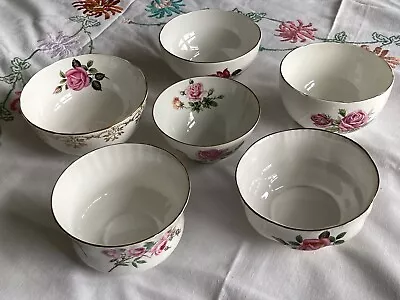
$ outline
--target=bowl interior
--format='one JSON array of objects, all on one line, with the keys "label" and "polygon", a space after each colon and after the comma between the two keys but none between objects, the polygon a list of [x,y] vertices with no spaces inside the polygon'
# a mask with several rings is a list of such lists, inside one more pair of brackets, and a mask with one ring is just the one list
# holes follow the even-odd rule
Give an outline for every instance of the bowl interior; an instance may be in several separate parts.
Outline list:
[{"label": "bowl interior", "polygon": [[86,155],[79,159],[66,169],[57,182],[53,191],[52,200],[52,208],[55,218],[60,226],[71,236],[84,242],[104,246],[108,246],[134,243],[148,238],[164,229],[174,221],[183,210],[188,200],[190,185],[187,173],[182,164],[168,152],[152,146],[137,144],[120,144],[102,148]]},{"label": "bowl interior", "polygon": [[342,224],[352,220],[367,210],[376,195],[379,185],[379,176],[375,165],[365,150],[351,140],[344,137],[320,130],[302,129],[282,132],[270,135],[256,142],[244,155],[238,164],[236,178],[239,189],[245,203],[257,213],[267,220],[292,228],[308,230],[317,230]]},{"label": "bowl interior", "polygon": [[28,121],[41,128],[49,131],[68,134],[85,133],[103,129],[120,122],[130,115],[141,105],[147,94],[147,85],[143,73],[136,67],[125,60],[111,56],[94,54],[74,57],[61,60],[43,69],[33,76],[22,91],[21,98],[21,108]]},{"label": "bowl interior", "polygon": [[181,81],[171,86],[162,92],[157,99],[154,105],[153,112],[154,119],[156,124],[162,132],[171,138],[182,143],[199,146],[213,146],[223,144],[234,140],[242,136],[251,130],[257,123],[260,112],[259,104],[257,99],[253,92],[243,85],[235,81],[216,77],[198,77]]},{"label": "bowl interior", "polygon": [[345,44],[327,43],[318,43],[301,47],[289,53],[283,60],[281,66],[281,74],[287,83],[299,91],[314,98],[330,101],[350,103],[368,99],[379,95],[386,91],[391,86],[393,79],[393,74],[391,68],[384,60],[373,53],[357,46]]},{"label": "bowl interior", "polygon": [[261,38],[261,32],[258,26],[248,17],[235,12],[230,12],[215,10],[202,10],[185,14],[174,18],[165,25],[160,34],[160,43],[170,53],[181,58],[195,62],[217,62],[231,60],[241,56],[248,52],[256,46]]}]

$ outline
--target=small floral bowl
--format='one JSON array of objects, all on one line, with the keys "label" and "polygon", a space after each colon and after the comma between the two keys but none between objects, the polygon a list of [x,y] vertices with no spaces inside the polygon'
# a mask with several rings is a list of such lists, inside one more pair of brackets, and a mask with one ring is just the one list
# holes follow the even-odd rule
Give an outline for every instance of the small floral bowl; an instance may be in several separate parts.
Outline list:
[{"label": "small floral bowl", "polygon": [[81,155],[100,147],[125,141],[132,135],[136,128],[146,103],[147,93],[147,83],[142,71],[124,59],[112,56],[96,54],[89,54],[61,60],[43,69],[33,76],[24,88],[21,95],[21,109],[25,118],[43,140],[57,150],[70,154]]},{"label": "small floral bowl", "polygon": [[293,129],[272,134],[258,140],[248,149],[239,161],[236,171],[236,181],[248,220],[255,230],[265,237],[297,250],[316,250],[326,246],[339,245],[353,238],[362,228],[372,208],[374,200],[379,189],[380,180],[378,170],[373,160],[361,146],[347,137],[318,129]]},{"label": "small floral bowl", "polygon": [[255,94],[246,86],[236,81],[222,78],[206,76],[182,80],[165,89],[158,97],[153,107],[153,117],[156,125],[166,138],[167,142],[174,148],[186,154],[190,159],[204,163],[211,163],[225,158],[232,154],[241,146],[257,125],[260,115],[260,104]]},{"label": "small floral bowl", "polygon": [[161,31],[159,37],[159,41],[161,48],[161,54],[168,65],[179,75],[184,78],[210,75],[227,78],[232,78],[238,75],[248,67],[254,60],[258,53],[262,35],[259,26],[248,17],[239,13],[211,9],[209,10],[201,10],[188,13],[178,16],[168,22]]},{"label": "small floral bowl", "polygon": [[155,266],[162,262],[173,252],[181,238],[184,225],[184,210],[188,202],[190,191],[190,183],[187,171],[183,165],[176,157],[164,150],[150,145],[126,143],[108,146],[95,150],[83,156],[71,164],[58,179],[52,192],[52,212],[57,223],[63,231],[71,237],[76,252],[87,265],[101,272],[126,273],[146,270]]},{"label": "small floral bowl", "polygon": [[318,128],[341,134],[351,133],[365,126],[373,120],[384,107],[389,97],[394,81],[393,71],[386,61],[373,53],[355,45],[334,43],[316,43],[297,48],[285,56],[281,63],[280,70],[280,90],[284,106],[293,119],[304,127]]}]

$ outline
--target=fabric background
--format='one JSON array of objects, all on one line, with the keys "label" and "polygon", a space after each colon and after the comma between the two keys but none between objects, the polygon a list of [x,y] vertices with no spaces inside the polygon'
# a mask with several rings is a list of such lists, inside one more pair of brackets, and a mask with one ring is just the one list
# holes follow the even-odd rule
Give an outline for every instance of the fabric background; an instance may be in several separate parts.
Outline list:
[{"label": "fabric background", "polygon": [[[344,245],[310,253],[291,250],[259,236],[247,222],[234,181],[234,171],[238,158],[253,141],[275,131],[297,127],[283,108],[279,95],[278,85],[279,63],[288,50],[306,43],[335,40],[365,45],[386,57],[391,57],[395,68],[399,63],[395,56],[400,56],[400,6],[397,1],[355,0],[262,1],[258,0],[207,1],[179,0],[168,1],[154,0],[120,1],[122,10],[109,18],[86,15],[71,5],[73,1],[20,0],[0,2],[0,124],[2,132],[0,144],[0,299],[59,299],[256,299],[400,299],[400,262],[398,258],[400,235],[400,202],[397,194],[400,189],[400,125],[398,121],[400,88],[397,80],[385,109],[370,126],[350,136],[369,151],[379,167],[382,180],[380,191],[371,214],[360,234]],[[42,142],[28,126],[18,112],[18,92],[34,73],[62,57],[91,52],[118,55],[141,67],[150,83],[149,101],[139,128],[130,141],[151,143],[173,151],[163,140],[151,120],[151,106],[160,91],[179,79],[159,57],[158,35],[161,25],[178,14],[208,7],[239,11],[252,17],[263,30],[262,47],[256,60],[238,79],[258,94],[262,107],[261,121],[252,136],[239,151],[229,158],[214,165],[200,165],[189,161],[177,153],[189,170],[193,188],[187,211],[185,230],[179,246],[163,264],[142,274],[118,277],[98,273],[84,266],[74,254],[70,241],[58,228],[52,218],[50,210],[51,189],[64,168],[76,158],[55,151]],[[276,30],[281,22],[299,20],[317,29],[313,37],[301,42],[283,41]],[[157,7],[157,3],[177,6],[172,9],[156,9],[157,15],[147,10]]]}]

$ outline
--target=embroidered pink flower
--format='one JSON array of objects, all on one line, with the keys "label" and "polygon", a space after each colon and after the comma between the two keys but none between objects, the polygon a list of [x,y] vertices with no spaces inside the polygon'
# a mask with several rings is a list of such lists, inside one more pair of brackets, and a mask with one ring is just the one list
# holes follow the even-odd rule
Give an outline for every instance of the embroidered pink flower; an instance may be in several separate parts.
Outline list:
[{"label": "embroidered pink flower", "polygon": [[341,119],[339,126],[339,130],[342,132],[352,131],[360,128],[366,124],[368,122],[369,118],[368,114],[361,110],[351,112]]},{"label": "embroidered pink flower", "polygon": [[400,58],[392,56],[388,56],[389,52],[389,50],[381,48],[382,47],[377,47],[373,50],[370,49],[369,46],[365,45],[363,45],[360,47],[376,54],[378,56],[384,59],[392,69],[395,69],[400,63]]},{"label": "embroidered pink flower", "polygon": [[168,240],[164,237],[162,239],[156,243],[150,251],[152,253],[155,255],[158,255],[162,253],[166,247],[167,245]]},{"label": "embroidered pink flower", "polygon": [[193,83],[188,86],[185,91],[186,96],[192,101],[196,101],[194,102],[201,100],[201,98],[205,91],[202,83],[198,82],[199,83]]},{"label": "embroidered pink flower", "polygon": [[332,243],[331,242],[329,239],[330,238],[323,238],[319,239],[304,239],[300,246],[299,245],[298,250],[303,250],[310,251],[319,249],[323,247],[328,246]]},{"label": "embroidered pink flower", "polygon": [[15,98],[11,101],[10,106],[11,111],[15,112],[22,113],[20,106],[20,99],[21,91],[15,91]]},{"label": "embroidered pink flower", "polygon": [[146,249],[143,247],[138,247],[140,248],[135,248],[127,250],[127,253],[129,257],[139,257],[145,254],[146,253]]},{"label": "embroidered pink flower", "polygon": [[318,113],[320,114],[311,115],[311,119],[315,126],[323,128],[327,127],[331,125],[333,121],[331,117],[325,114]]},{"label": "embroidered pink flower", "polygon": [[314,40],[315,38],[314,34],[317,29],[312,27],[312,23],[307,24],[309,25],[304,25],[301,20],[297,20],[298,24],[297,26],[293,21],[282,22],[276,30],[279,34],[275,35],[282,38],[281,41],[290,41],[291,43],[295,43],[299,41],[302,42],[306,42],[307,39]]},{"label": "embroidered pink flower", "polygon": [[198,157],[202,160],[208,160],[213,161],[211,160],[216,160],[222,157],[225,152],[224,150],[212,149],[211,150],[207,150],[201,151],[198,152]]},{"label": "embroidered pink flower", "polygon": [[75,68],[68,70],[65,74],[67,82],[68,87],[72,89],[73,90],[78,91],[84,88],[85,87],[89,86],[90,82],[90,79],[85,69],[81,67],[75,67]]}]

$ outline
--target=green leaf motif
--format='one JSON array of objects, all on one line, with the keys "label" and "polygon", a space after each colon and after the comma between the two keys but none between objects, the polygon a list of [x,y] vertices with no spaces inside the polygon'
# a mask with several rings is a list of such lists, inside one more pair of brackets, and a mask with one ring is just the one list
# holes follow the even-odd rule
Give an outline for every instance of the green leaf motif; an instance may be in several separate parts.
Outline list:
[{"label": "green leaf motif", "polygon": [[96,81],[97,80],[101,80],[105,78],[105,74],[101,73],[96,73],[95,76]]},{"label": "green leaf motif", "polygon": [[342,238],[346,235],[346,232],[343,232],[339,234],[336,236],[337,241],[338,240]]},{"label": "green leaf motif", "polygon": [[146,242],[143,247],[148,251],[155,245],[155,242]]},{"label": "green leaf motif", "polygon": [[336,240],[334,236],[330,236],[329,239],[331,243],[334,243]]},{"label": "green leaf motif", "polygon": [[339,109],[339,113],[338,111],[339,115],[341,115],[343,117],[347,116],[346,115],[346,110],[344,109]]},{"label": "green leaf motif", "polygon": [[273,238],[280,243],[287,246],[288,245],[290,245],[282,239],[274,236],[271,237]]},{"label": "green leaf motif", "polygon": [[215,101],[211,101],[210,104],[210,106],[215,107],[219,106],[217,105],[219,104]]},{"label": "green leaf motif", "polygon": [[148,263],[144,260],[137,260],[136,262],[137,264],[141,264]]},{"label": "green leaf motif", "polygon": [[214,93],[214,89],[210,89],[209,91],[208,89],[208,96],[210,96]]},{"label": "green leaf motif", "polygon": [[59,75],[63,78],[65,78],[66,77],[63,71],[60,70]]},{"label": "green leaf motif", "polygon": [[334,37],[334,41],[342,43],[345,43],[347,38],[347,35],[345,31],[341,31],[341,32],[335,34]]},{"label": "green leaf motif", "polygon": [[89,68],[88,72],[91,74],[95,74],[99,72],[98,71],[96,68]]},{"label": "green leaf motif", "polygon": [[99,81],[95,80],[93,80],[91,84],[93,88],[94,89],[98,91],[102,91],[101,83]]},{"label": "green leaf motif", "polygon": [[84,65],[80,66],[86,71],[88,71],[88,67]]},{"label": "green leaf motif", "polygon": [[390,45],[392,42],[390,38],[382,34],[375,32],[372,33],[372,38],[377,42],[381,43],[382,46]]},{"label": "green leaf motif", "polygon": [[339,245],[344,243],[346,241],[342,240],[336,240],[334,244],[335,245]]},{"label": "green leaf motif", "polygon": [[330,232],[329,231],[325,231],[321,233],[318,238],[321,239],[325,238],[329,238],[330,236]]},{"label": "green leaf motif", "polygon": [[194,82],[191,78],[189,81],[189,84],[193,84]]},{"label": "green leaf motif", "polygon": [[132,261],[131,263],[133,267],[138,268],[138,264],[137,266],[136,262]]},{"label": "green leaf motif", "polygon": [[303,241],[303,239],[301,235],[297,235],[296,237],[296,241],[299,243],[302,243]]},{"label": "green leaf motif", "polygon": [[79,60],[73,59],[72,64],[73,69],[74,68],[79,67],[81,67],[81,63],[78,61]]},{"label": "green leaf motif", "polygon": [[61,92],[62,90],[62,86],[57,86],[53,92],[53,94],[57,94]]},{"label": "green leaf motif", "polygon": [[58,83],[63,84],[68,80],[64,78],[65,79],[60,80],[60,82]]},{"label": "green leaf motif", "polygon": [[89,60],[86,65],[87,65],[88,69],[89,68],[93,65],[93,60]]}]

